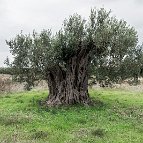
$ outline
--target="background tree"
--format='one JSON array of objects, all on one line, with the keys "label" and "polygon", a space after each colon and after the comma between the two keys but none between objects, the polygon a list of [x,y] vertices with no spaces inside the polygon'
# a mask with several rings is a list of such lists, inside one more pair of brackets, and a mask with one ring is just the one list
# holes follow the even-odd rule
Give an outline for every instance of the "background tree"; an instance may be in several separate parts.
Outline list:
[{"label": "background tree", "polygon": [[29,82],[29,85],[32,86],[34,81],[38,79],[44,79],[48,82],[49,90],[49,95],[46,103],[51,106],[56,105],[63,105],[80,103],[83,104],[89,104],[91,101],[89,97],[88,90],[88,79],[90,75],[94,73],[92,69],[95,69],[96,78],[99,79],[99,70],[102,69],[100,73],[103,77],[108,76],[108,78],[115,77],[112,75],[111,77],[105,72],[108,67],[115,69],[119,67],[126,54],[128,53],[129,49],[133,49],[136,45],[137,41],[137,33],[134,28],[128,26],[126,22],[122,20],[118,21],[115,17],[111,17],[110,12],[104,11],[106,10],[102,8],[99,10],[92,9],[89,19],[87,21],[77,14],[75,14],[64,21],[62,29],[58,31],[54,36],[50,30],[44,30],[39,34],[35,32],[31,35],[25,35],[21,33],[11,40],[6,42],[8,43],[11,52],[14,57],[14,61],[11,63],[11,67],[15,70],[15,73],[21,81],[25,81]]},{"label": "background tree", "polygon": [[122,70],[124,74],[122,75],[123,79],[129,78],[132,79],[133,77],[133,82],[131,82],[137,84],[139,81],[139,77],[142,77],[143,75],[142,73],[143,71],[142,72],[143,66],[143,45],[139,45],[133,49],[130,50],[124,59],[123,63],[122,61],[121,70]]}]

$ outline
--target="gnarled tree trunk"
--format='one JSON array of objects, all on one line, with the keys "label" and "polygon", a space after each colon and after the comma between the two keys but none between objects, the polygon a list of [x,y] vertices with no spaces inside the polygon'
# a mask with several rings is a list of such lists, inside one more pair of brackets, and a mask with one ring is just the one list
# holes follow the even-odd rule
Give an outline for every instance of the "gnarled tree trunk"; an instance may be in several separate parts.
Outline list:
[{"label": "gnarled tree trunk", "polygon": [[46,102],[48,106],[65,105],[70,105],[79,103],[80,104],[89,104],[90,102],[90,100],[88,92],[88,61],[89,57],[85,50],[76,55],[69,59],[67,66],[65,70],[63,69],[59,66],[49,71],[48,76],[49,94],[48,98]]}]

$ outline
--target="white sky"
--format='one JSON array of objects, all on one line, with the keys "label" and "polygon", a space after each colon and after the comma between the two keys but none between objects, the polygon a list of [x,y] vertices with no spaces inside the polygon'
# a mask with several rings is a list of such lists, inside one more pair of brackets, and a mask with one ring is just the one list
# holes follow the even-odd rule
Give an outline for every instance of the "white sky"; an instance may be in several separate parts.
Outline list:
[{"label": "white sky", "polygon": [[39,32],[44,29],[52,29],[53,32],[58,31],[61,27],[63,20],[74,13],[76,13],[80,14],[84,17],[87,18],[90,12],[90,9],[95,7],[98,8],[103,7],[107,9],[108,10],[112,9],[112,15],[115,15],[117,18],[126,20],[128,24],[135,27],[138,32],[140,42],[143,42],[143,0],[0,0],[0,66],[4,66],[4,64],[3,63],[7,56],[11,57],[10,55],[8,46],[5,44],[5,40],[8,40],[16,36],[16,34],[19,34],[21,30],[25,33],[29,33],[33,31],[33,29],[34,29]]}]

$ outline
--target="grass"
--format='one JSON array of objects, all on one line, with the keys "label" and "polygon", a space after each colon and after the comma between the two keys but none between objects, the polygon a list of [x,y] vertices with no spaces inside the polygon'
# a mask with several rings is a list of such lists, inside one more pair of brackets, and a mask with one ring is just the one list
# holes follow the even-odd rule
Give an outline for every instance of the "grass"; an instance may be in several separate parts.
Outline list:
[{"label": "grass", "polygon": [[44,91],[34,91],[19,93],[0,95],[0,143],[142,143],[143,141],[143,93],[117,90],[105,89],[106,90],[99,89],[101,90],[90,90],[90,95],[95,101],[96,105],[91,107],[73,106],[69,107],[51,108],[47,108],[39,106],[39,101],[46,98],[48,92]]}]

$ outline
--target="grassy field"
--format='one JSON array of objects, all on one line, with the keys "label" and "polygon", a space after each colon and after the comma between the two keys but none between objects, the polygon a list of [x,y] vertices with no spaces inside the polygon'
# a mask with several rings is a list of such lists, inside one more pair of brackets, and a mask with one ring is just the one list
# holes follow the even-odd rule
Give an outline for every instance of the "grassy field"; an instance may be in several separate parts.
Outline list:
[{"label": "grassy field", "polygon": [[99,89],[101,90],[90,90],[90,94],[95,101],[97,105],[90,107],[75,106],[73,107],[49,108],[42,107],[38,104],[40,100],[46,98],[47,94],[47,91],[34,91],[19,93],[12,94],[0,95],[0,143],[143,143],[143,93],[117,90],[105,89],[106,90]]}]

